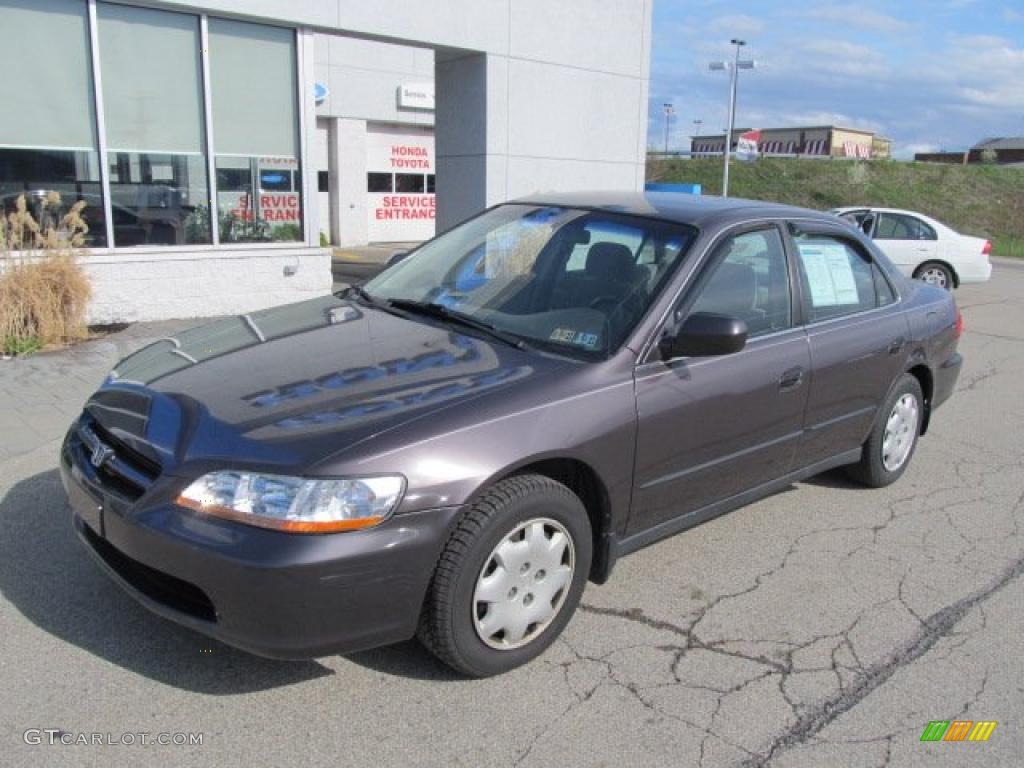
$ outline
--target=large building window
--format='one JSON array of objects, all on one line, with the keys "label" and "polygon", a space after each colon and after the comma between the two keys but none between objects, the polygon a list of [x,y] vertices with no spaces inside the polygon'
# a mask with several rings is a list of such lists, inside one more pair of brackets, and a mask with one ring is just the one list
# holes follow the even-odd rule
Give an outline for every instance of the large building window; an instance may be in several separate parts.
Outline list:
[{"label": "large building window", "polygon": [[[25,195],[30,209],[45,223],[53,224],[68,206],[81,199],[87,203],[83,215],[89,227],[85,243],[92,248],[106,246],[103,199],[100,180],[86,4],[80,0],[0,0],[0,136],[0,209],[11,210],[18,196]],[[43,202],[55,192],[60,193],[61,208]]]},{"label": "large building window", "polygon": [[102,92],[115,246],[210,244],[210,205],[206,166],[199,17],[148,9],[102,3],[97,6]]},{"label": "large building window", "polygon": [[[85,201],[86,247],[185,246],[213,243],[298,242],[303,240],[301,144],[299,115],[297,38],[294,29],[220,19],[102,0],[95,3],[95,27],[91,28],[88,0],[0,0],[0,213],[12,210],[21,195],[43,225],[54,225],[74,202]],[[216,173],[216,199],[211,193],[211,169]]]},{"label": "large building window", "polygon": [[221,243],[302,240],[302,201],[299,149],[296,42],[294,30],[220,19],[210,19],[208,28],[212,108]]}]

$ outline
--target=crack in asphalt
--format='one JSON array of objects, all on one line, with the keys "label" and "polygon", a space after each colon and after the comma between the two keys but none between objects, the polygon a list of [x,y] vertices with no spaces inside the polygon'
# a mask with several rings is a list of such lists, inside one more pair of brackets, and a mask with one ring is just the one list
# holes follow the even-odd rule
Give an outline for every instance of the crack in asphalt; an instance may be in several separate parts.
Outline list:
[{"label": "crack in asphalt", "polygon": [[[796,724],[774,740],[766,753],[743,763],[744,768],[760,768],[767,765],[783,752],[804,743],[817,734],[838,717],[855,706],[886,682],[902,668],[925,655],[944,637],[948,636],[956,625],[965,618],[971,609],[993,596],[1024,573],[1024,557],[1009,567],[990,585],[948,605],[923,620],[921,629],[915,638],[884,660],[868,667],[863,675],[850,687],[822,703],[800,718]],[[986,673],[983,683],[974,700],[983,693],[988,677]]]}]

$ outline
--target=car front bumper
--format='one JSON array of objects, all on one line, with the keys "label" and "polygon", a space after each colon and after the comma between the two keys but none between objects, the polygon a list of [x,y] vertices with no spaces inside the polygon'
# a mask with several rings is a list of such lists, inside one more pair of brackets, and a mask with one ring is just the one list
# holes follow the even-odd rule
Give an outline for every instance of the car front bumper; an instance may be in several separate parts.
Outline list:
[{"label": "car front bumper", "polygon": [[130,501],[107,487],[101,474],[92,468],[72,428],[62,448],[60,474],[72,508],[73,524],[91,554],[115,581],[153,612],[246,651],[271,658],[300,659],[360,650],[412,638],[430,578],[460,507],[450,507],[397,516],[372,529],[324,535],[291,534],[239,524],[188,510],[172,503],[182,480],[160,479],[140,499]]}]

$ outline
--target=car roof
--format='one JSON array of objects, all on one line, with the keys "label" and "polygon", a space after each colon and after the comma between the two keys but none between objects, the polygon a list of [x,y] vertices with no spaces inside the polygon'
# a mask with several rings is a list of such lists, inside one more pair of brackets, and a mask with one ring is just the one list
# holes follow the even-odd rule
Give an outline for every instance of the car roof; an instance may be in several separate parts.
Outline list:
[{"label": "car roof", "polygon": [[865,206],[845,206],[841,208],[832,209],[837,215],[856,210],[870,210],[876,212],[902,214],[915,217],[923,220],[928,223],[954,232],[949,226],[929,215],[916,211],[911,210],[877,206],[863,205]]},{"label": "car roof", "polygon": [[820,211],[756,200],[666,192],[650,192],[642,193],[593,191],[591,192],[537,193],[511,201],[510,203],[582,208],[641,216],[688,224],[702,228],[711,225],[721,226],[761,218],[816,219],[834,224],[835,216]]}]

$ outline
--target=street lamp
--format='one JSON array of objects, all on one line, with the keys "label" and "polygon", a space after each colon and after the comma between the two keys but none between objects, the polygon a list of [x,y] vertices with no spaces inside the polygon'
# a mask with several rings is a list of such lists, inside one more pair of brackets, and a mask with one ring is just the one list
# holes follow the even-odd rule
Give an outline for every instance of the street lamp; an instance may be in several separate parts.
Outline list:
[{"label": "street lamp", "polygon": [[675,114],[674,106],[670,103],[663,103],[663,112],[665,117],[664,140],[664,153],[668,154],[669,130],[669,125],[671,117]]},{"label": "street lamp", "polygon": [[[700,127],[704,121],[701,119],[693,119],[694,130],[693,139],[700,135]],[[693,156],[692,147],[691,143],[691,157]]]},{"label": "street lamp", "polygon": [[730,71],[730,98],[728,114],[728,122],[724,152],[723,188],[722,197],[728,197],[729,169],[729,164],[733,131],[735,126],[735,113],[737,89],[738,69],[755,69],[755,62],[751,60],[740,60],[740,49],[746,45],[746,41],[738,39],[732,39],[730,43],[736,47],[734,61],[718,61],[709,63],[709,69],[713,71]]}]

